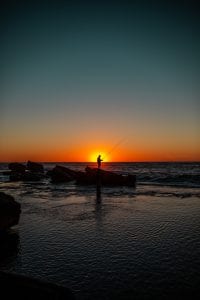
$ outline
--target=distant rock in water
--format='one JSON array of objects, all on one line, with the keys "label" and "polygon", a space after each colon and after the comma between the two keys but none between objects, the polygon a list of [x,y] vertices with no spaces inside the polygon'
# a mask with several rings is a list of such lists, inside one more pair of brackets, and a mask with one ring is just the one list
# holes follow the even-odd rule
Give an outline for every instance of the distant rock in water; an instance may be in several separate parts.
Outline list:
[{"label": "distant rock in water", "polygon": [[25,172],[26,168],[26,166],[20,163],[14,162],[15,163],[10,163],[8,166],[9,169],[13,172],[19,173],[21,174]]},{"label": "distant rock in water", "polygon": [[67,182],[75,180],[77,178],[77,174],[78,172],[62,166],[58,166],[58,165],[55,167],[50,171],[47,173],[50,175],[52,182],[56,183],[63,182]]},{"label": "distant rock in water", "polygon": [[5,175],[9,175],[10,181],[38,181],[44,177],[44,168],[42,164],[34,162],[28,161],[26,166],[22,164],[18,163],[10,163],[8,166],[8,168],[12,171],[8,172],[10,171],[5,172],[8,173]]},{"label": "distant rock in water", "polygon": [[27,164],[27,170],[29,170],[31,172],[38,173],[42,173],[44,172],[44,168],[42,164],[30,161],[28,161]]},{"label": "distant rock in water", "polygon": [[52,283],[47,282],[22,275],[4,272],[0,271],[1,293],[7,299],[27,299],[31,300],[36,299],[51,300],[55,299],[62,300],[75,300],[75,296],[73,294],[68,288]]},{"label": "distant rock in water", "polygon": [[12,196],[5,193],[4,192],[0,192],[0,230],[5,230],[13,226],[18,224],[21,211],[21,207],[20,203],[16,202]]}]

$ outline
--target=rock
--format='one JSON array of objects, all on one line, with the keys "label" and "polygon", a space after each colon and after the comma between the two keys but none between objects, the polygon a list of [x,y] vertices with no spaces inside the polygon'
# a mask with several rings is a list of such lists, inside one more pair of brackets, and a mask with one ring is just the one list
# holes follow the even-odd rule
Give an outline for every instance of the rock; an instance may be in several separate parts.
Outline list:
[{"label": "rock", "polygon": [[61,166],[58,167],[61,169],[70,176],[74,179],[76,179],[77,174],[78,172],[69,168]]},{"label": "rock", "polygon": [[26,166],[22,164],[18,163],[14,162],[16,163],[10,163],[8,166],[9,169],[13,172],[19,173],[21,174],[25,172],[26,168]]},{"label": "rock", "polygon": [[27,170],[31,171],[29,172],[38,173],[42,173],[44,172],[44,168],[42,164],[30,161],[28,161],[27,164]]},{"label": "rock", "polygon": [[24,165],[19,163],[10,163],[9,165],[10,173],[7,173],[7,175],[10,175],[10,181],[36,181],[40,180],[43,176],[44,169],[42,164],[37,163],[29,161],[28,160],[27,167]]},{"label": "rock", "polygon": [[[20,239],[18,233],[14,230],[3,230],[5,231],[0,231],[0,265],[4,264],[6,261],[6,265],[14,263],[14,260],[15,262],[17,256],[20,249]],[[0,284],[1,286],[1,282]]]},{"label": "rock", "polygon": [[75,298],[71,291],[67,288],[56,284],[47,282],[37,279],[32,278],[27,276],[10,273],[0,271],[1,295],[5,295],[5,299],[14,299],[14,298],[23,300],[27,299],[31,300],[36,299],[51,300],[55,299],[62,300],[75,300]]},{"label": "rock", "polygon": [[17,202],[16,202],[12,196],[5,193],[4,192],[0,192],[0,230],[5,230],[13,226],[18,224],[21,211],[21,205]]},{"label": "rock", "polygon": [[97,183],[97,175],[96,173],[88,172],[89,173],[83,172],[79,172],[78,177],[77,175],[76,183],[78,184],[89,185],[93,185]]},{"label": "rock", "polygon": [[117,174],[113,172],[106,171],[102,169],[101,169],[86,167],[85,172],[79,173],[77,177],[77,184],[97,184],[115,186],[135,186],[136,182],[136,176],[134,175],[127,175]]},{"label": "rock", "polygon": [[69,182],[75,180],[77,184],[93,185],[97,184],[101,185],[120,186],[135,186],[136,182],[136,176],[134,175],[124,175],[111,172],[101,169],[86,167],[85,172],[77,171],[61,166],[56,165],[58,166],[55,167],[51,170],[47,172],[47,175],[51,177],[52,181],[52,182],[56,183],[63,182]]},{"label": "rock", "polygon": [[67,168],[66,168],[62,166],[58,166],[58,165],[52,169],[50,173],[51,178],[52,182],[57,183],[62,182],[66,182],[73,181],[75,178],[75,174],[76,172]]}]

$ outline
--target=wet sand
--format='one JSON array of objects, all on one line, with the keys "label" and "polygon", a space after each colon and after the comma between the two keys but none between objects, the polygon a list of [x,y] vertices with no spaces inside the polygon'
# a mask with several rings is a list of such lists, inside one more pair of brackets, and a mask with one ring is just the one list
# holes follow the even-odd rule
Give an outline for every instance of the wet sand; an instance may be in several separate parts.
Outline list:
[{"label": "wet sand", "polygon": [[199,292],[200,280],[199,276],[200,270],[200,238],[199,234],[200,226],[199,218],[200,212],[199,198],[195,197],[184,198],[164,196],[136,195],[132,192],[126,193],[122,190],[112,190],[106,189],[102,191],[101,195],[96,195],[95,189],[87,190],[78,189],[75,194],[73,189],[67,194],[56,192],[56,187],[53,193],[42,192],[32,194],[27,191],[17,196],[22,205],[22,213],[19,225],[13,230],[18,237],[15,251],[8,257],[1,260],[0,265],[1,269],[31,276],[64,285],[74,291],[78,299],[134,299],[149,299],[150,297],[168,299],[173,295],[195,295]]}]

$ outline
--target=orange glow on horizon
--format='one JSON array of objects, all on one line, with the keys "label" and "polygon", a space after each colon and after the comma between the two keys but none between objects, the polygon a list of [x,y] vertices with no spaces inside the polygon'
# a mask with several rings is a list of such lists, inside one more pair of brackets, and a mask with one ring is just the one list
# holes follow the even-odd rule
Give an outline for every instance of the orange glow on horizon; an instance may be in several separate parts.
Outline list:
[{"label": "orange glow on horizon", "polygon": [[104,163],[105,162],[139,162],[178,161],[200,161],[200,156],[199,151],[195,150],[168,148],[169,149],[156,148],[158,149],[147,147],[149,148],[141,147],[125,147],[125,145],[116,148],[112,152],[112,145],[107,145],[101,146],[94,142],[94,144],[81,145],[77,144],[72,146],[64,145],[60,148],[57,144],[57,148],[51,147],[48,148],[44,147],[37,148],[36,146],[31,148],[20,147],[14,151],[10,148],[9,150],[1,151],[0,162],[9,162],[13,161],[24,162],[29,160],[41,162],[96,162],[100,153]]}]

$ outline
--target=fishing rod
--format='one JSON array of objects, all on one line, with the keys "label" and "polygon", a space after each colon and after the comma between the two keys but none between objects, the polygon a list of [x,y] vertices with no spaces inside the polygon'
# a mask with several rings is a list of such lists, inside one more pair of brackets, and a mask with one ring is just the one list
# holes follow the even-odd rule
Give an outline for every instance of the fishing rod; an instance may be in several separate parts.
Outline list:
[{"label": "fishing rod", "polygon": [[103,160],[113,152],[118,146],[124,142],[126,138],[123,138],[113,146],[110,151],[106,153],[102,159],[103,159]]}]

